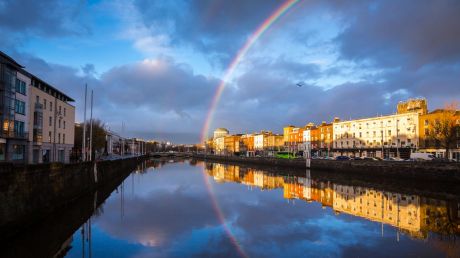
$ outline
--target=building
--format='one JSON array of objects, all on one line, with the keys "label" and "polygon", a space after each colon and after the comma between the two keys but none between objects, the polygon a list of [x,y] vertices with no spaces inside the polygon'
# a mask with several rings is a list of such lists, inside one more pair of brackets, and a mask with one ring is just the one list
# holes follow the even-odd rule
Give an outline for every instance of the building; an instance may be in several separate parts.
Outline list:
[{"label": "building", "polygon": [[213,139],[215,139],[221,137],[227,136],[229,133],[229,131],[225,128],[218,128],[214,131],[213,135]]},{"label": "building", "polygon": [[240,152],[245,153],[246,156],[255,156],[254,139],[254,134],[243,134],[241,137],[241,141]]},{"label": "building", "polygon": [[29,123],[29,114],[28,110],[29,105],[28,90],[30,83],[30,79],[27,72],[23,70],[24,67],[19,64],[12,58],[0,51],[0,118],[2,126],[0,137],[0,161],[21,162],[26,162],[28,158],[28,154],[27,149],[28,145]]},{"label": "building", "polygon": [[227,154],[232,155],[236,154],[240,152],[241,139],[242,135],[228,135],[222,138],[224,138],[224,145],[225,153]]},{"label": "building", "polygon": [[229,131],[227,129],[223,128],[219,128],[215,130],[213,134],[213,143],[214,153],[220,155],[224,154],[225,152],[225,139],[224,141],[225,136],[229,135]]},{"label": "building", "polygon": [[295,127],[289,126],[284,128],[284,132],[287,133],[287,137],[285,133],[284,137],[285,141],[287,139],[284,144],[287,151],[297,153],[295,152],[303,151],[305,147],[304,148],[303,141],[303,133],[305,129],[306,128],[300,127]]},{"label": "building", "polygon": [[2,132],[0,136],[0,161],[5,161],[29,163],[63,162],[69,162],[69,156],[74,144],[74,132],[75,108],[68,103],[74,100],[44,81],[26,71],[23,67],[10,57],[0,51],[1,70],[0,83],[0,97],[1,101],[0,116],[2,124]]},{"label": "building", "polygon": [[[460,110],[455,110],[438,109],[429,113],[420,115],[419,120],[420,151],[434,154],[440,158],[447,158],[460,161]],[[447,131],[441,132],[435,136],[437,130],[442,129],[443,126]],[[446,147],[450,148],[447,157],[446,155]],[[443,124],[440,126],[435,124]]]},{"label": "building", "polygon": [[74,145],[75,121],[75,107],[69,103],[74,101],[74,100],[54,87],[33,75],[31,75],[31,84],[29,98],[31,104],[29,111],[31,115],[29,120],[29,124],[33,125],[33,133],[29,135],[31,159],[28,162],[35,163],[60,162],[68,163],[71,151]]},{"label": "building", "polygon": [[411,152],[418,148],[419,120],[419,113],[413,112],[411,113],[406,113],[368,118],[354,120],[334,122],[333,125],[334,155],[358,156],[363,157],[398,157],[409,158]]}]

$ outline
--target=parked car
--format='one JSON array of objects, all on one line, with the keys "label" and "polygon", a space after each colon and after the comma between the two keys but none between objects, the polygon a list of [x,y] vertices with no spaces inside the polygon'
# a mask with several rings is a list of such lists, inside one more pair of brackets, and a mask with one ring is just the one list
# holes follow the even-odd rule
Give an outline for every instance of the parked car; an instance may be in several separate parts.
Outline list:
[{"label": "parked car", "polygon": [[349,160],[351,159],[347,156],[338,156],[334,159],[339,160]]},{"label": "parked car", "polygon": [[374,157],[364,157],[363,160],[370,161],[380,161],[381,159]]},{"label": "parked car", "polygon": [[355,160],[363,160],[363,158],[361,157],[353,157],[350,159]]},{"label": "parked car", "polygon": [[433,154],[429,153],[421,153],[413,152],[415,153],[411,153],[410,156],[411,159],[419,160],[430,161],[436,158]]}]

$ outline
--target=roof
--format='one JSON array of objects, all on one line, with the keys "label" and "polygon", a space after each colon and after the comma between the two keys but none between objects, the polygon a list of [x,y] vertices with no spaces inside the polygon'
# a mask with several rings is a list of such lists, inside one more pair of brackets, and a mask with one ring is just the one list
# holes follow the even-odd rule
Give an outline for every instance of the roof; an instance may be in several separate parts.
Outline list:
[{"label": "roof", "polygon": [[48,83],[44,81],[38,77],[29,73],[28,74],[32,80],[32,86],[48,93],[53,96],[66,102],[74,102],[75,100],[70,97],[57,89]]},{"label": "roof", "polygon": [[32,86],[33,86],[42,90],[56,97],[57,98],[67,102],[74,102],[75,100],[70,97],[57,89],[48,83],[46,82],[34,75],[23,69],[26,68],[15,61],[13,58],[4,53],[5,52],[0,51],[0,58],[1,59],[3,64],[3,60],[4,60],[10,65],[14,67],[21,73],[31,78],[32,82]]},{"label": "roof", "polygon": [[13,58],[1,51],[0,52],[0,58],[1,56],[3,60],[4,59],[11,65],[19,69],[21,69],[25,67],[16,62],[17,61],[13,59]]},{"label": "roof", "polygon": [[218,128],[213,132],[228,132],[226,133],[230,132],[225,128]]}]

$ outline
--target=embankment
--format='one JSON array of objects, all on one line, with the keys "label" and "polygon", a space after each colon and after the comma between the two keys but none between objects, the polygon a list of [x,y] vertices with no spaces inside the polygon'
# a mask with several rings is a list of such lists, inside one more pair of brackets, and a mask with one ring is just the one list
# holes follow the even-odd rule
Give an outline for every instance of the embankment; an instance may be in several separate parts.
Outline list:
[{"label": "embankment", "polygon": [[4,239],[28,226],[44,219],[50,214],[83,196],[112,183],[117,182],[129,175],[130,172],[134,170],[141,160],[141,158],[110,161],[97,162],[97,173],[94,172],[94,164],[89,162],[74,164],[62,164],[54,163],[50,164],[26,165],[0,164],[0,230],[1,234],[0,239]]},{"label": "embankment", "polygon": [[[329,160],[315,160],[311,161],[311,170],[332,171],[345,174],[349,174],[376,177],[416,180],[424,181],[431,180],[439,182],[444,182],[449,184],[460,182],[460,163],[448,162],[410,162],[388,161],[376,161],[354,160],[345,161]],[[291,159],[293,160],[275,158],[259,157],[244,157],[228,156],[204,155],[196,154],[193,158],[204,160],[232,163],[247,164],[265,166],[287,167],[301,169],[306,169],[306,163],[304,159]]]}]

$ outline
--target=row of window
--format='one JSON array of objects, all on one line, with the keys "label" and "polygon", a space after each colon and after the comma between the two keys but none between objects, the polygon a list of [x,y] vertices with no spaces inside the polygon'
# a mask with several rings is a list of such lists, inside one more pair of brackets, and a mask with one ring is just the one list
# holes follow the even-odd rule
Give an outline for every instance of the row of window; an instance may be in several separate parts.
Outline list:
[{"label": "row of window", "polygon": [[[61,128],[61,121],[62,123],[63,129],[66,129],[66,123],[65,119],[64,122],[60,117],[58,120],[58,128]],[[49,119],[49,125],[51,128],[52,124],[52,116],[50,116]]]},{"label": "row of window", "polygon": [[[61,142],[61,133],[58,133],[57,136],[58,136],[57,139],[57,143],[60,144]],[[48,137],[49,142],[51,143],[52,141],[52,133],[50,130]],[[62,134],[62,142],[64,145],[65,141],[65,134]]]},{"label": "row of window", "polygon": [[[47,106],[49,106],[49,111],[53,112],[53,102],[51,101],[47,101],[47,99],[43,99],[43,109],[47,110]],[[66,116],[66,110],[65,106],[63,109],[61,106],[58,106],[58,113],[64,115],[62,116]],[[36,96],[36,103],[40,103],[40,97],[38,96]],[[50,105],[47,105],[48,104]]]}]

